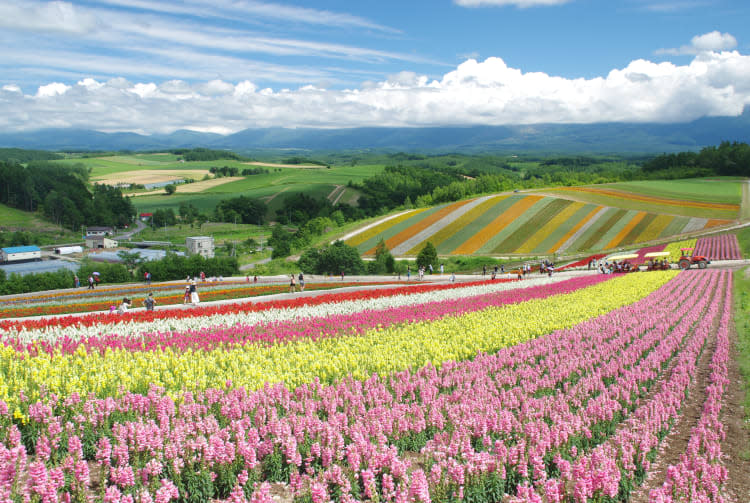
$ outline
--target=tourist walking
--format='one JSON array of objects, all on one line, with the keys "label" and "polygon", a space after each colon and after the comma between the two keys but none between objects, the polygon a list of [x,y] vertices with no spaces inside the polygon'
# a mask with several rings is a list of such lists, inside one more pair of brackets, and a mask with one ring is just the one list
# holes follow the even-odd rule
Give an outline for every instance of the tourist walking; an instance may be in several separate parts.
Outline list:
[{"label": "tourist walking", "polygon": [[300,272],[298,278],[299,284],[299,288],[301,292],[303,292],[305,287],[305,285],[304,276],[302,272]]},{"label": "tourist walking", "polygon": [[156,302],[153,296],[153,293],[150,292],[147,297],[143,300],[143,304],[145,307],[147,311],[153,311],[155,306]]},{"label": "tourist walking", "polygon": [[77,275],[74,275],[74,286],[75,288],[79,288],[80,286],[80,281]]},{"label": "tourist walking", "polygon": [[289,292],[291,293],[295,293],[296,289],[295,280],[295,278],[293,274],[291,274],[290,277],[290,288]]},{"label": "tourist walking", "polygon": [[94,289],[94,279],[92,275],[89,275],[88,280],[88,289]]}]

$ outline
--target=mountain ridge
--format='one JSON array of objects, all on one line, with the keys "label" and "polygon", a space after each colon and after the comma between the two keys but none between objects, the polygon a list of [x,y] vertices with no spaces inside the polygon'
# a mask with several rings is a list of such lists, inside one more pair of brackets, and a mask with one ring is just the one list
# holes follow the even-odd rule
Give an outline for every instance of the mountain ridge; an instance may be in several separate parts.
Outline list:
[{"label": "mountain ridge", "polygon": [[52,150],[145,150],[200,147],[234,150],[238,152],[258,150],[308,151],[359,150],[422,152],[517,152],[538,151],[554,153],[575,152],[610,153],[657,153],[693,150],[727,141],[747,141],[750,137],[750,108],[746,108],[742,115],[735,117],[706,117],[687,123],[637,123],[549,124],[503,126],[453,126],[409,128],[367,127],[342,129],[284,128],[250,128],[228,135],[181,130],[166,134],[143,135],[131,132],[108,133],[78,128],[44,129],[32,131],[0,133],[0,147],[9,147]]}]

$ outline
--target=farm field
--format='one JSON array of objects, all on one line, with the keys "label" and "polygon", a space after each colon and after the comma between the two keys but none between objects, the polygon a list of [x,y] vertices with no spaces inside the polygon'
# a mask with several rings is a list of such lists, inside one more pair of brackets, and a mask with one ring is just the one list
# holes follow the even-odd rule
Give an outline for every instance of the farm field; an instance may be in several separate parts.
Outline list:
[{"label": "farm field", "polygon": [[690,501],[747,489],[731,479],[745,466],[726,437],[732,271],[711,270],[613,275],[569,273],[512,280],[388,287],[248,304],[206,306],[104,317],[90,315],[1,322],[0,372],[0,492],[10,501],[53,496],[61,501],[169,500],[207,501],[342,501],[608,501]]},{"label": "farm field", "polygon": [[[355,204],[358,193],[346,186],[350,180],[357,182],[380,171],[383,166],[369,166],[318,168],[278,168],[275,172],[244,177],[237,179],[193,193],[187,194],[193,184],[178,188],[177,194],[170,196],[164,195],[162,191],[157,195],[143,195],[132,200],[139,212],[149,212],[162,208],[177,208],[181,202],[190,202],[202,211],[212,211],[218,202],[226,198],[242,196],[263,199],[269,207],[268,218],[275,218],[275,212],[282,206],[285,197],[298,193],[303,193],[316,198],[327,197],[333,194],[338,197],[339,204]],[[339,186],[344,186],[343,192],[339,194],[342,190]]]},{"label": "farm field", "polygon": [[[152,212],[158,209],[177,208],[183,202],[191,203],[202,212],[212,212],[218,202],[226,198],[242,196],[264,199],[269,206],[268,218],[275,218],[275,213],[283,203],[284,197],[303,192],[316,198],[327,197],[339,204],[356,204],[358,192],[346,186],[349,181],[358,182],[383,170],[384,165],[330,166],[281,164],[265,162],[248,162],[229,160],[179,162],[177,155],[156,153],[65,159],[57,162],[71,164],[79,163],[91,168],[91,181],[110,184],[127,183],[150,184],[190,178],[196,183],[178,185],[175,195],[167,196],[162,188],[134,193],[133,203],[138,212]],[[210,167],[235,167],[240,170],[256,167],[266,168],[270,173],[238,177],[214,178],[209,172]],[[202,179],[206,176],[212,177],[209,181]]]},{"label": "farm field", "polygon": [[372,255],[378,242],[382,239],[395,256],[415,255],[429,240],[441,255],[460,255],[519,254],[528,256],[582,252],[599,252],[729,224],[732,220],[701,217],[690,217],[637,210],[632,210],[536,194],[523,193],[488,196],[405,212],[364,229],[360,234],[350,234],[346,242],[355,247],[363,254]]}]

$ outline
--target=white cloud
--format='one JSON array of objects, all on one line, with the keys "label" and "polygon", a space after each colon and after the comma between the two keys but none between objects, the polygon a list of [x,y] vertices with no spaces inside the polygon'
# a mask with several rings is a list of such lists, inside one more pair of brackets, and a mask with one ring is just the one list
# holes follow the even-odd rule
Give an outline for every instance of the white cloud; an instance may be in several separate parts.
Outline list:
[{"label": "white cloud", "polygon": [[62,83],[55,82],[47,85],[41,86],[38,88],[36,96],[42,98],[52,97],[65,94],[71,87]]},{"label": "white cloud", "polygon": [[249,0],[189,0],[177,2],[145,0],[101,0],[106,4],[141,9],[153,12],[173,14],[185,14],[201,17],[210,17],[235,20],[245,18],[256,18],[336,27],[361,28],[391,33],[401,33],[393,28],[387,27],[358,16],[324,10]]},{"label": "white cloud", "polygon": [[549,6],[562,5],[570,2],[572,0],[454,0],[454,3],[460,6],[467,7],[490,7],[515,6],[520,8],[524,8],[540,6]]},{"label": "white cloud", "polygon": [[730,50],[737,47],[737,41],[734,36],[728,33],[721,33],[718,31],[713,31],[708,33],[694,36],[691,40],[690,45],[684,45],[679,48],[660,49],[655,52],[658,54],[681,55],[693,55],[708,51],[717,51]]},{"label": "white cloud", "polygon": [[309,85],[294,89],[261,89],[251,80],[241,80],[234,84],[223,80],[194,83],[178,80],[163,82],[130,82],[121,78],[102,82],[84,78],[72,87],[56,82],[40,87],[35,95],[22,95],[10,84],[6,85],[0,105],[0,128],[7,130],[68,126],[113,131],[167,132],[187,128],[204,131],[227,132],[253,127],[315,127],[487,125],[558,123],[630,122],[685,122],[704,116],[739,115],[750,102],[750,57],[735,51],[713,52],[704,50],[685,65],[636,60],[623,68],[612,70],[605,76],[588,79],[568,79],[509,67],[501,58],[490,58],[483,61],[468,60],[436,80],[413,72],[402,72],[379,82],[371,82],[357,89],[331,90]]},{"label": "white cloud", "polygon": [[0,28],[12,30],[27,30],[37,32],[62,32],[74,34],[82,34],[89,33],[101,27],[101,23],[95,16],[83,9],[78,8],[67,2],[55,1],[44,3],[29,2],[23,6],[16,2],[4,0],[0,0]]}]

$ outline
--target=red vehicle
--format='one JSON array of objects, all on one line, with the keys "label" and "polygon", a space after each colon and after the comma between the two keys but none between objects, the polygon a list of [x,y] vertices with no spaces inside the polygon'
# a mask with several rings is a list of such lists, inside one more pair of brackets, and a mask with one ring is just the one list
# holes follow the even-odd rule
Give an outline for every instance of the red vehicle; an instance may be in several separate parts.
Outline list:
[{"label": "red vehicle", "polygon": [[693,254],[693,248],[681,248],[682,255],[678,263],[680,269],[685,270],[689,269],[694,263],[700,269],[705,269],[710,262],[705,256]]}]

